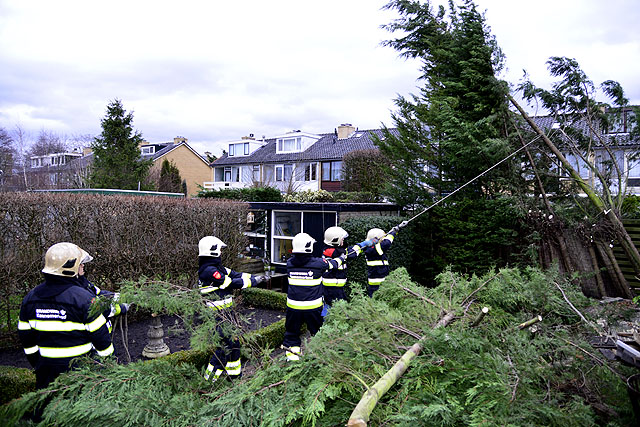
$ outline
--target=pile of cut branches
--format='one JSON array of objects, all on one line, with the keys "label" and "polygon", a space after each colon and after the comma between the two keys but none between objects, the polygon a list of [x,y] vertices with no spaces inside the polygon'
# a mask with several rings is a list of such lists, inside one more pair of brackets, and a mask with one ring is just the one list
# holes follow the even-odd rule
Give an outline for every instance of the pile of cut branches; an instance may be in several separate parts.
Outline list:
[{"label": "pile of cut branches", "polygon": [[594,312],[593,303],[582,295],[578,288],[553,273],[532,269],[505,269],[478,277],[465,277],[448,270],[439,275],[437,288],[425,289],[412,282],[403,268],[392,273],[372,300],[356,292],[351,301],[335,303],[319,333],[304,343],[301,361],[287,364],[283,357],[271,358],[265,350],[255,375],[237,382],[220,381],[212,385],[202,380],[202,366],[134,363],[126,366],[86,366],[61,377],[47,390],[29,394],[3,408],[0,417],[14,420],[37,404],[46,404],[44,419],[62,425],[173,425],[226,426],[345,425],[361,398],[412,347],[415,353],[405,370],[363,417],[373,425],[631,425],[633,416],[623,378],[635,372],[622,366],[609,363],[587,344],[587,336],[602,333],[586,313]]}]

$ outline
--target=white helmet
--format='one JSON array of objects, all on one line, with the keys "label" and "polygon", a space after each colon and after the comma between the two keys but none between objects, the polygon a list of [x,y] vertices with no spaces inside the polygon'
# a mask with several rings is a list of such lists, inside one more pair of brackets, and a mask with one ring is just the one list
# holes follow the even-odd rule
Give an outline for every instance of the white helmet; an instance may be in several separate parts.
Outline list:
[{"label": "white helmet", "polygon": [[298,233],[293,239],[292,245],[293,243],[292,253],[313,253],[313,244],[317,241],[308,234],[306,233]]},{"label": "white helmet", "polygon": [[324,237],[324,243],[328,245],[335,246],[342,246],[345,239],[348,237],[348,233],[342,228],[337,226],[333,226],[328,228],[325,232]]},{"label": "white helmet", "polygon": [[93,260],[93,257],[75,244],[67,242],[63,242],[52,245],[47,251],[45,255],[45,265],[41,272],[65,277],[73,277],[77,276],[80,265]]},{"label": "white helmet", "polygon": [[227,246],[226,244],[216,237],[212,236],[204,236],[199,242],[199,256],[220,257],[221,253],[221,249]]},{"label": "white helmet", "polygon": [[379,240],[380,239],[385,235],[385,233],[382,229],[378,228],[373,228],[368,231],[366,238],[366,240],[370,240],[375,238]]}]

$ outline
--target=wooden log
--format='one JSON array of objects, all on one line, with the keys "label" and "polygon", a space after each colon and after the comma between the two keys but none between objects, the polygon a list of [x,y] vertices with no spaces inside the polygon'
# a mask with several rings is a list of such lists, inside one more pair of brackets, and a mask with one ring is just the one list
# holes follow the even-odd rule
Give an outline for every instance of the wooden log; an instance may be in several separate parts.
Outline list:
[{"label": "wooden log", "polygon": [[542,316],[539,315],[534,318],[522,323],[519,326],[518,324],[518,329],[520,329],[520,330],[533,325],[537,323],[542,321]]},{"label": "wooden log", "polygon": [[[422,339],[410,347],[386,374],[380,378],[376,383],[365,392],[350,416],[347,426],[366,427],[372,412],[380,398],[389,390],[404,373],[407,369],[411,360],[421,353],[423,346]],[[455,314],[452,310],[451,312],[445,312],[444,316],[437,322],[434,328],[442,327],[446,326],[455,319]]]},{"label": "wooden log", "polygon": [[480,324],[480,323],[488,312],[489,312],[489,307],[483,307],[482,309],[474,321],[471,325],[473,327],[475,327]]},{"label": "wooden log", "polygon": [[394,366],[371,387],[363,395],[356,407],[353,411],[346,426],[366,427],[371,413],[379,400],[395,383],[403,374],[407,369],[411,360],[417,356],[423,348],[421,342],[416,343],[406,352],[403,355]]}]

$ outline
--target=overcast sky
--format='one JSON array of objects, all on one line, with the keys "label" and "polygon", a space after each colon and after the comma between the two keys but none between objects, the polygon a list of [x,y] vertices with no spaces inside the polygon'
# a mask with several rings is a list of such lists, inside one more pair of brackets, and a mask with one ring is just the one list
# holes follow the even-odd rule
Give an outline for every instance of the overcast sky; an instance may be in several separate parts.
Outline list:
[{"label": "overcast sky", "polygon": [[[208,0],[113,0],[106,2],[79,0],[0,0],[0,126],[12,131],[17,124],[35,138],[42,129],[64,135],[99,134],[107,103],[118,97],[127,111],[134,112],[134,126],[148,142],[164,142],[183,135],[198,152],[211,151],[218,156],[226,143],[250,134],[271,137],[296,129],[316,133],[332,132],[340,123],[351,123],[361,129],[377,128],[383,123],[391,126],[390,112],[394,109],[393,98],[417,92],[419,63],[400,59],[396,52],[379,44],[392,36],[379,27],[397,17],[394,12],[381,10],[386,0],[352,0],[312,2],[287,0],[228,2]],[[505,79],[516,84],[525,68],[535,83],[549,88],[550,80],[544,63],[551,56],[575,57],[596,85],[609,78],[621,82],[632,102],[640,104],[640,3],[636,0],[539,0],[535,3],[515,0],[476,0],[479,10],[486,11],[487,22],[507,57]]]}]

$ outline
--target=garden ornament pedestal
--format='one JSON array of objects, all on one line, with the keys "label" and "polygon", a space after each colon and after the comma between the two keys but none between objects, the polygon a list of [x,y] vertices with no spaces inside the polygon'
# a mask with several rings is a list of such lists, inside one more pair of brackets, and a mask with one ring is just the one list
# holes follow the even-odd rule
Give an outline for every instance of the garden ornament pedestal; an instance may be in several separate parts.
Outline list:
[{"label": "garden ornament pedestal", "polygon": [[160,317],[156,313],[152,314],[153,321],[149,328],[147,335],[148,337],[148,343],[144,348],[142,354],[145,358],[154,359],[159,358],[170,354],[170,350],[163,340],[164,332]]}]

